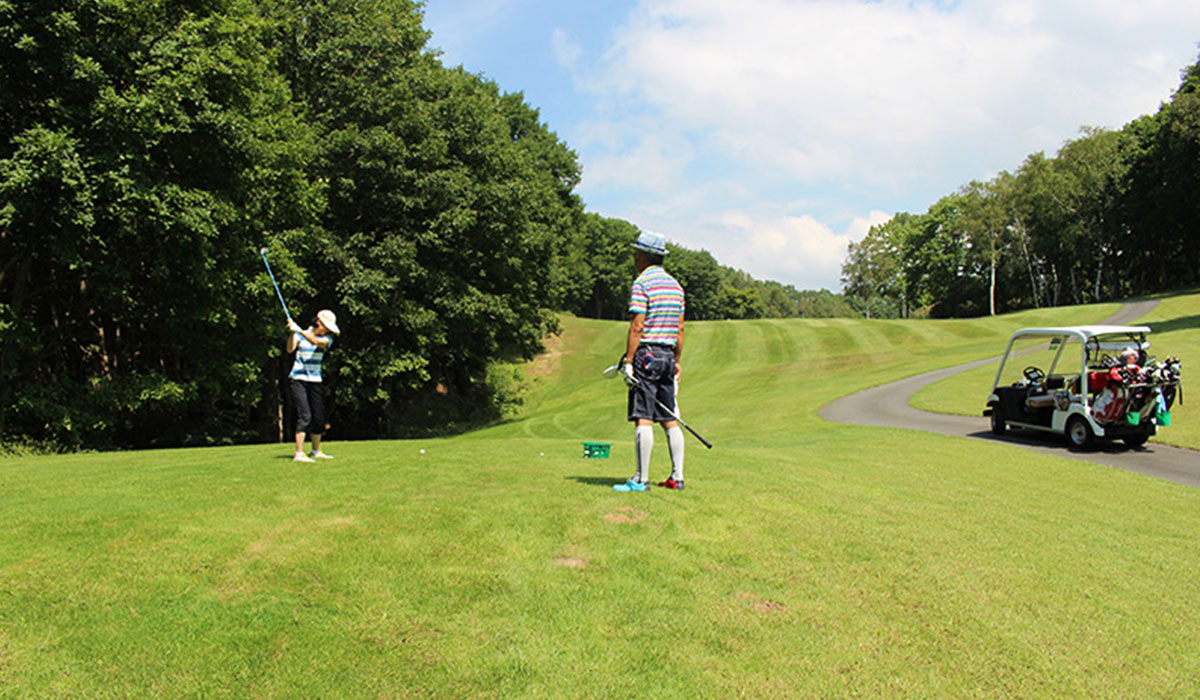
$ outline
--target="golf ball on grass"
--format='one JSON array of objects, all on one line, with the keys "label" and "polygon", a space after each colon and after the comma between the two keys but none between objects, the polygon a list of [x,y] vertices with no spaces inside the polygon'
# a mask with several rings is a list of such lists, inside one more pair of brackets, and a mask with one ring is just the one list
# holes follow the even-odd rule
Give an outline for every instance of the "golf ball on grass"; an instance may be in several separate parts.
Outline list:
[{"label": "golf ball on grass", "polygon": [[425,454],[426,450],[423,448],[422,447],[419,451],[420,454]]}]

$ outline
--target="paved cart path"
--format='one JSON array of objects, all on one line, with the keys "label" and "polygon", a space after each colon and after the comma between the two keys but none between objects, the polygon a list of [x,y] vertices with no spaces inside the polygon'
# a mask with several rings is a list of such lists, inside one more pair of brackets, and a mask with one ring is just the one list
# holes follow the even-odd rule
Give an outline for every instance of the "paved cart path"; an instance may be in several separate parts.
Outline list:
[{"label": "paved cart path", "polygon": [[[1070,450],[1062,436],[1026,430],[1010,430],[1005,436],[997,437],[991,433],[988,419],[983,416],[962,416],[926,412],[910,407],[909,401],[913,394],[926,386],[958,373],[998,361],[1001,357],[997,356],[954,367],[928,372],[837,399],[820,409],[820,416],[829,421],[860,425],[921,430],[950,436],[1001,442],[1048,454],[1093,462],[1144,474],[1195,487],[1200,487],[1200,452],[1148,442],[1143,448],[1130,449],[1121,441],[1100,441],[1097,450],[1084,452]],[[1126,304],[1115,314],[1104,320],[1103,324],[1124,325],[1132,323],[1154,309],[1158,301],[1140,301]],[[980,395],[981,412],[986,396]]]}]

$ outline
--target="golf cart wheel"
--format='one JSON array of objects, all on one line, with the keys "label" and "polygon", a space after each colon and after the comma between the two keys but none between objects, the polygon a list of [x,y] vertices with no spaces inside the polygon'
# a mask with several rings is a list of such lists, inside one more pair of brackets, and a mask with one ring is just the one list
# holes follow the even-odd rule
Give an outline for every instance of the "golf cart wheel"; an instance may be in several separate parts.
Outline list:
[{"label": "golf cart wheel", "polygon": [[1145,444],[1149,437],[1149,434],[1139,434],[1135,435],[1128,435],[1123,437],[1123,440],[1128,447],[1133,448],[1138,448]]},{"label": "golf cart wheel", "polygon": [[1083,417],[1078,415],[1071,415],[1066,422],[1065,431],[1066,435],[1071,447],[1075,449],[1087,449],[1091,447],[1094,440],[1094,436],[1091,427]]},{"label": "golf cart wheel", "polygon": [[992,412],[990,417],[991,421],[991,432],[997,436],[1001,436],[1005,434],[1007,427],[1005,419],[1001,405],[997,403],[993,407]]}]

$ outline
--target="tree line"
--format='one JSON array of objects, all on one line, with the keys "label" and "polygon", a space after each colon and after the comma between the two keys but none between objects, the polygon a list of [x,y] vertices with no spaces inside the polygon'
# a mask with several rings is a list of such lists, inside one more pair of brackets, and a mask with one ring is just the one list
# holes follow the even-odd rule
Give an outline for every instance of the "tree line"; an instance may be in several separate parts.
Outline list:
[{"label": "tree line", "polygon": [[[743,271],[722,265],[706,250],[693,250],[669,242],[664,267],[679,280],[687,295],[687,319],[696,320],[855,316],[860,315],[842,295],[825,290],[803,290],[771,280],[758,280]],[[577,235],[568,244],[567,268],[572,274],[562,308],[580,316],[602,319],[626,319],[630,284],[636,273],[629,243],[637,238],[638,229],[628,222],[587,213]]]},{"label": "tree line", "polygon": [[[622,318],[633,270],[629,246],[638,231],[630,223],[587,213],[574,190],[581,176],[578,160],[519,93],[505,93],[483,77],[444,65],[430,48],[419,3],[403,0],[169,0],[0,2],[0,395],[0,445],[30,443],[65,449],[220,444],[276,439],[287,430],[280,386],[290,363],[283,353],[284,319],[257,251],[265,245],[289,305],[303,325],[319,308],[335,308],[346,336],[327,357],[335,437],[347,438],[421,435],[459,429],[500,416],[519,396],[510,361],[532,358],[562,311],[600,318]],[[692,319],[854,313],[839,294],[795,290],[721,266],[706,252],[676,248],[669,263],[687,285]]]},{"label": "tree line", "polygon": [[1179,87],[1155,114],[1142,116],[1118,130],[1084,128],[1078,138],[1066,142],[1052,158],[1040,153],[1029,155],[1015,172],[1003,172],[988,181],[973,181],[937,201],[924,214],[899,213],[887,223],[873,227],[864,239],[852,245],[842,271],[843,292],[867,317],[967,317],[1029,308],[1097,302],[1196,285],[1200,278],[1200,61],[1184,69]]}]

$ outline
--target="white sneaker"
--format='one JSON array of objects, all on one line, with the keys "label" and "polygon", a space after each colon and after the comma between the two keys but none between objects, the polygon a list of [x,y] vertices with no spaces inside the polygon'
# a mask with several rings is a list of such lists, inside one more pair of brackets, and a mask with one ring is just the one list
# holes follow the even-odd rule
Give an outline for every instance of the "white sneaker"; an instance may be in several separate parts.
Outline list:
[{"label": "white sneaker", "polygon": [[333,459],[334,457],[320,451],[314,451],[310,454],[312,458],[321,459]]},{"label": "white sneaker", "polygon": [[293,461],[300,462],[307,462],[309,463],[317,461],[301,452],[297,452],[293,457]]}]

